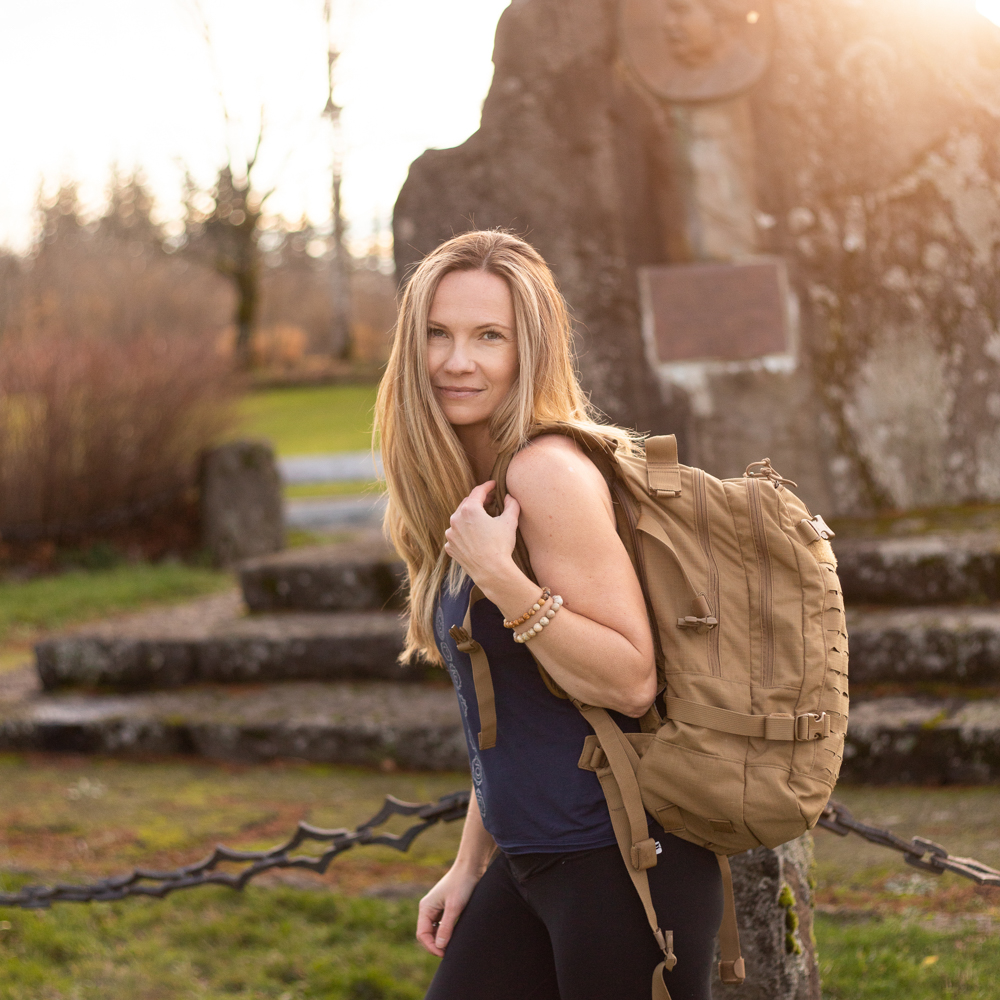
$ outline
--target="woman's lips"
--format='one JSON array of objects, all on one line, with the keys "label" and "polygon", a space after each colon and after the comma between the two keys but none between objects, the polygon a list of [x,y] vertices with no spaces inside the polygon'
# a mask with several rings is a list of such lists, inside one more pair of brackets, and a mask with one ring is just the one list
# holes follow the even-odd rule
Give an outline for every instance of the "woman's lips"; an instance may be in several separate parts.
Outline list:
[{"label": "woman's lips", "polygon": [[436,390],[448,398],[457,399],[466,399],[471,398],[484,391],[484,389],[468,387],[444,386],[435,386]]}]

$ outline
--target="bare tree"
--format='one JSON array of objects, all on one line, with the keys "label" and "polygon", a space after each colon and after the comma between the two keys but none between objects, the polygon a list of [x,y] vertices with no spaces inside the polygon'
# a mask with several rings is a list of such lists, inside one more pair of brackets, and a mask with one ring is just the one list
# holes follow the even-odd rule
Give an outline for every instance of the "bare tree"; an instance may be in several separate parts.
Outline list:
[{"label": "bare tree", "polygon": [[330,258],[333,313],[330,334],[329,354],[336,357],[347,357],[350,353],[351,282],[350,277],[353,262],[345,243],[346,228],[342,210],[341,191],[343,165],[342,160],[341,107],[334,102],[335,69],[340,53],[334,42],[332,22],[332,0],[324,0],[323,10],[328,40],[328,97],[323,113],[330,125],[332,145],[332,185]]},{"label": "bare tree", "polygon": [[[264,204],[272,191],[261,194],[254,191],[252,178],[263,136],[262,122],[255,149],[239,177],[234,171],[230,160],[220,169],[213,189],[209,192],[200,191],[189,175],[186,180],[185,203],[185,251],[209,264],[220,274],[232,281],[237,294],[234,320],[237,332],[234,351],[238,366],[246,368],[252,364],[252,341],[259,310],[261,278],[260,226]],[[198,206],[200,193],[211,197],[211,211],[203,211]]]}]

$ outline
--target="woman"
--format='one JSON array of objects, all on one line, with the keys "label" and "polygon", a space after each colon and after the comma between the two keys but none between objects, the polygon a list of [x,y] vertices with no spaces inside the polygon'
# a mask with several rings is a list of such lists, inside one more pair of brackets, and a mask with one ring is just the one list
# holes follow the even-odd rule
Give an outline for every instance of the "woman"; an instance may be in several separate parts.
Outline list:
[{"label": "woman", "polygon": [[[389,497],[387,529],[408,566],[410,611],[406,651],[447,667],[457,690],[469,747],[474,791],[455,864],[420,903],[416,938],[430,953],[444,957],[426,997],[436,1000],[649,1000],[651,972],[662,958],[619,852],[602,790],[594,773],[576,766],[589,726],[570,701],[553,696],[534,661],[571,698],[610,709],[622,730],[634,732],[656,695],[654,647],[639,583],[615,528],[610,492],[599,470],[569,438],[546,434],[523,447],[529,428],[538,421],[564,420],[614,438],[622,448],[636,447],[624,429],[594,423],[573,370],[568,312],[544,261],[529,244],[503,231],[468,232],[443,244],[421,261],[404,292],[394,346],[376,406]],[[708,851],[667,834],[649,822],[661,853],[649,877],[660,926],[673,928],[677,966],[665,977],[673,1000],[708,1000],[714,938],[723,908],[717,859]],[[498,743],[481,751],[474,736],[480,729],[469,658],[458,650],[447,629],[463,620],[473,584],[486,596],[472,607],[472,633],[490,658],[496,699]],[[495,484],[488,480],[498,454],[513,452],[503,513],[494,519],[484,509]],[[517,567],[512,554],[519,529],[538,584]]]}]

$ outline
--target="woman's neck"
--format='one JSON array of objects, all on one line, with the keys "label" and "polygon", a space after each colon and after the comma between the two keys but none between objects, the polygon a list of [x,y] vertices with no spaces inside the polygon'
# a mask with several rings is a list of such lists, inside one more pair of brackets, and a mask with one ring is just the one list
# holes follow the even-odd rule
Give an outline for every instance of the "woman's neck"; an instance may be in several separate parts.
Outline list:
[{"label": "woman's neck", "polygon": [[453,426],[456,434],[469,459],[476,482],[480,484],[488,480],[496,461],[497,455],[497,449],[490,437],[488,424],[476,424]]}]

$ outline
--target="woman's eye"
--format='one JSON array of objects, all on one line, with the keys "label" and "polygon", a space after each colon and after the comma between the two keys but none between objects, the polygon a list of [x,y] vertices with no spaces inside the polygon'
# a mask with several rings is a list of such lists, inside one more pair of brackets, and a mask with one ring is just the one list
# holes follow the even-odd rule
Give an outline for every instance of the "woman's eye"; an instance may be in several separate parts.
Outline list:
[{"label": "woman's eye", "polygon": [[503,335],[497,331],[486,331],[483,335],[484,339],[492,341],[499,340],[503,340]]},{"label": "woman's eye", "polygon": [[428,338],[442,337],[447,336],[443,330],[436,328],[430,328],[428,331]]}]

